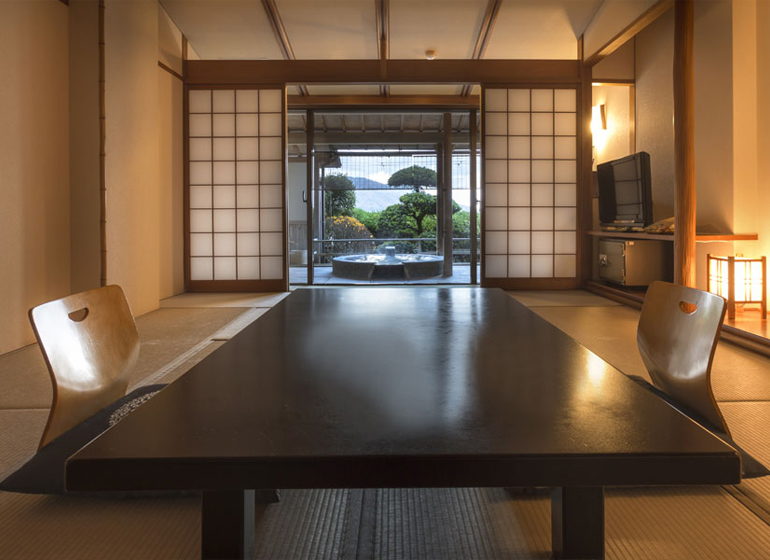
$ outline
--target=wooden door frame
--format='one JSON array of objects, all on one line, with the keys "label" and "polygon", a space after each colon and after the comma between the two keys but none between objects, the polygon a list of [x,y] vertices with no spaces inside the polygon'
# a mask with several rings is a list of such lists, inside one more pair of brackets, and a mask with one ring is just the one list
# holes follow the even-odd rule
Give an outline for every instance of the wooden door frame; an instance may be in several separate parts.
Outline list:
[{"label": "wooden door frame", "polygon": [[[578,90],[577,116],[579,123],[577,164],[581,170],[585,167],[585,156],[580,148],[585,142],[586,119],[583,108],[585,104],[581,91],[585,88],[586,74],[581,60],[393,60],[347,60],[325,61],[291,60],[287,61],[185,61],[185,140],[185,281],[187,290],[264,291],[284,291],[289,289],[287,217],[288,207],[286,182],[288,158],[284,159],[283,173],[284,227],[284,280],[245,285],[248,281],[212,281],[216,286],[190,285],[189,274],[189,143],[187,95],[190,89],[245,89],[282,88],[285,94],[287,85],[292,83],[313,84],[419,83],[423,84],[478,83],[484,89],[488,87],[523,88],[573,88]],[[290,108],[332,109],[355,106],[355,110],[382,111],[387,104],[389,109],[436,112],[479,109],[478,115],[483,116],[483,96],[477,105],[462,96],[421,96],[421,105],[385,101],[379,96],[333,96],[330,100],[312,96],[284,100],[283,122],[285,135],[287,112]],[[484,163],[482,159],[481,214],[481,285],[529,289],[574,288],[585,273],[583,262],[585,255],[582,240],[591,225],[583,220],[586,210],[590,218],[590,182],[586,186],[582,172],[578,174],[576,279],[529,279],[525,282],[496,282],[485,278]],[[583,207],[586,191],[589,203],[588,208]],[[308,246],[308,262],[312,260],[312,249]],[[483,155],[485,141],[482,133],[481,143]],[[417,102],[418,98],[411,98],[408,103]],[[470,234],[475,241],[475,230]]]}]

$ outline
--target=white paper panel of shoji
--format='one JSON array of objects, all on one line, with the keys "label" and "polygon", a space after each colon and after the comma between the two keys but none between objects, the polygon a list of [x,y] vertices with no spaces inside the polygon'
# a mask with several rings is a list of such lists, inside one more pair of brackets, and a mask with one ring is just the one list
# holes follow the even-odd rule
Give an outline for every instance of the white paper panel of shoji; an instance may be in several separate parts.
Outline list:
[{"label": "white paper panel of shoji", "polygon": [[484,92],[485,246],[486,278],[570,278],[576,275],[577,111],[576,90],[543,88],[523,89],[486,88]]},{"label": "white paper panel of shoji", "polygon": [[224,90],[193,90],[189,91],[190,229],[191,280],[245,280],[280,279],[284,277],[283,262],[283,173],[285,153],[283,123],[284,95],[282,90]]}]

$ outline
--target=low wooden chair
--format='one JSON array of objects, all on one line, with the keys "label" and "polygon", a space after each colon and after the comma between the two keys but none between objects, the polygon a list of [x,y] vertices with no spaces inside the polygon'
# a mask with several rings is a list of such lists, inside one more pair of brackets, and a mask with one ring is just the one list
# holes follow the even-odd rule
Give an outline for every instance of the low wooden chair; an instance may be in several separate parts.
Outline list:
[{"label": "low wooden chair", "polygon": [[129,306],[122,289],[114,285],[83,292],[40,305],[30,310],[29,315],[35,335],[49,371],[53,390],[53,399],[47,423],[43,431],[37,453],[26,463],[0,483],[0,490],[36,494],[60,494],[65,492],[64,465],[69,457],[166,385],[143,386],[126,395],[130,375],[138,359],[140,345],[138,333]]},{"label": "low wooden chair", "polygon": [[719,296],[699,290],[663,282],[653,282],[646,293],[637,331],[637,341],[640,354],[652,380],[652,386],[640,378],[635,378],[673,406],[738,450],[742,457],[744,479],[770,474],[768,470],[735,444],[712,391],[711,380],[711,368],[726,309],[726,301]]},{"label": "low wooden chair", "polygon": [[40,305],[29,311],[30,320],[49,372],[53,389],[53,399],[48,420],[40,441],[40,448],[125,395],[129,377],[138,359],[140,346],[138,332],[123,291],[119,286],[113,285],[84,292]]}]

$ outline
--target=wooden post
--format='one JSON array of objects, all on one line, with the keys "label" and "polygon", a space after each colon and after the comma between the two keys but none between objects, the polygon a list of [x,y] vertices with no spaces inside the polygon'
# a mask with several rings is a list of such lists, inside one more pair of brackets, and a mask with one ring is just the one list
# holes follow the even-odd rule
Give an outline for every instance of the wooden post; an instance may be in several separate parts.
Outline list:
[{"label": "wooden post", "polygon": [[477,273],[477,252],[478,254],[477,227],[478,220],[477,211],[477,151],[476,147],[477,139],[477,111],[472,109],[469,114],[470,150],[470,203],[471,207],[470,224],[470,272],[471,284],[475,286],[478,282]]},{"label": "wooden post", "polygon": [[675,223],[674,244],[674,283],[695,288],[696,270],[696,205],[694,147],[694,97],[693,74],[693,0],[675,0],[674,62],[673,71],[674,98],[675,195],[674,212]]},{"label": "wooden post", "polygon": [[452,113],[444,113],[443,118],[444,133],[443,150],[443,179],[441,187],[443,191],[443,204],[444,212],[443,219],[439,227],[444,228],[444,235],[443,239],[444,247],[443,253],[444,255],[444,277],[451,277],[453,273],[453,229],[452,225],[453,215],[452,210],[453,206],[452,201]]},{"label": "wooden post", "polygon": [[591,279],[593,272],[593,260],[595,240],[586,233],[592,229],[592,201],[591,188],[593,180],[593,152],[592,148],[593,142],[591,129],[592,107],[592,67],[583,63],[583,35],[578,40],[578,54],[581,62],[580,69],[580,84],[577,94],[579,105],[578,112],[579,122],[578,137],[579,171],[578,194],[578,213],[576,269],[578,286]]},{"label": "wooden post", "polygon": [[307,284],[311,286],[314,282],[314,245],[313,240],[314,236],[313,219],[314,210],[313,205],[315,170],[314,162],[315,160],[314,154],[315,150],[314,143],[314,112],[311,110],[307,110],[307,131],[306,150],[307,154],[306,167],[306,215],[307,225],[306,229],[307,237]]},{"label": "wooden post", "polygon": [[762,319],[766,319],[767,315],[767,261],[765,256],[761,256],[762,282],[761,309],[761,315]]},{"label": "wooden post", "polygon": [[735,319],[736,312],[735,289],[736,280],[735,273],[735,256],[728,256],[728,276],[729,280],[728,285],[728,317],[731,321]]},{"label": "wooden post", "polygon": [[445,228],[443,227],[444,221],[444,211],[445,207],[441,193],[443,189],[444,179],[444,155],[445,145],[440,142],[436,144],[436,151],[437,157],[436,161],[437,169],[437,211],[436,220],[437,224],[436,239],[436,251],[437,255],[444,255],[444,238]]}]

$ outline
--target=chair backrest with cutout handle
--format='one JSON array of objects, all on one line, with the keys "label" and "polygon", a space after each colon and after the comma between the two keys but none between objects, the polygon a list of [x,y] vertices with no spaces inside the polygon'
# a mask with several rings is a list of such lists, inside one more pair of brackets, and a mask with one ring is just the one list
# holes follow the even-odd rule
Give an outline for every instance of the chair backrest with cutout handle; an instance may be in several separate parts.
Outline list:
[{"label": "chair backrest with cutout handle", "polygon": [[41,447],[111,403],[125,395],[129,376],[138,359],[140,343],[137,330],[129,306],[122,289],[113,285],[83,292],[37,306],[29,311],[30,320],[50,373],[53,390],[53,399],[49,417],[40,442]]},{"label": "chair backrest with cutout handle", "polygon": [[655,386],[729,436],[730,432],[713,395],[710,378],[713,359],[726,309],[725,300],[719,296],[695,289],[662,282],[654,282],[650,286],[645,297],[637,332],[637,341],[642,358]]}]

